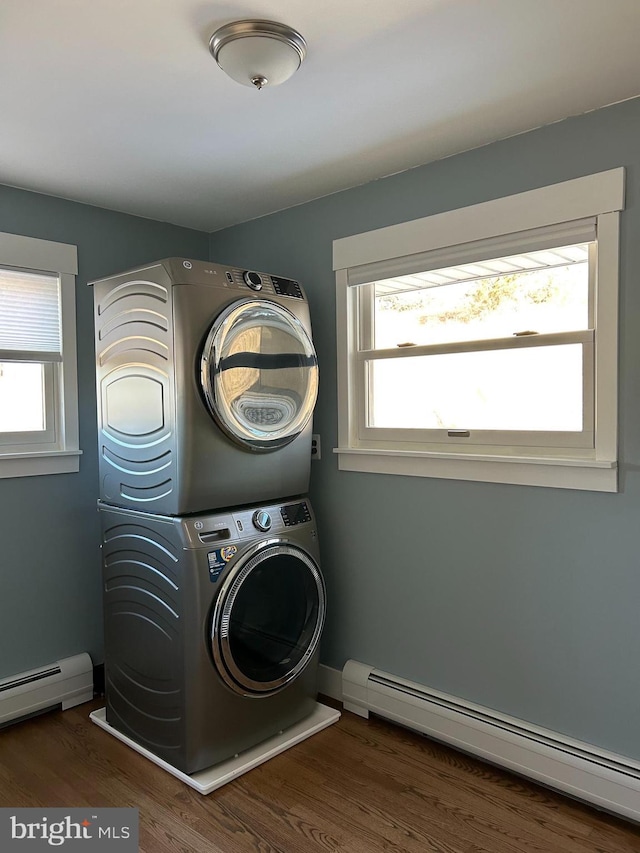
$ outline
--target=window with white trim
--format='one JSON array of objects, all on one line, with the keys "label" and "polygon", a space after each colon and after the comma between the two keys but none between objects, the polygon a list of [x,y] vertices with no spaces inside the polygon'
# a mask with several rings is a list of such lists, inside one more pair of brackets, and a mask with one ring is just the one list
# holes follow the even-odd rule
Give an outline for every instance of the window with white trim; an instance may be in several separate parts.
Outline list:
[{"label": "window with white trim", "polygon": [[77,271],[77,247],[11,234],[0,234],[0,478],[77,471],[79,466],[75,321],[75,275]]},{"label": "window with white trim", "polygon": [[339,401],[339,465],[340,469],[612,491],[617,490],[617,343],[618,217],[624,201],[624,169],[618,169],[334,242],[334,266],[337,271]]}]

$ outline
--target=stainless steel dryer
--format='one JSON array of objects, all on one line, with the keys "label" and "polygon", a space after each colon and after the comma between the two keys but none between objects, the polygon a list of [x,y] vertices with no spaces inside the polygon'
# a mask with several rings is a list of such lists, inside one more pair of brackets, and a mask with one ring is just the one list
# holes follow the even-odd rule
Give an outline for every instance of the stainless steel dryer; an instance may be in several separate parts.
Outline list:
[{"label": "stainless steel dryer", "polygon": [[100,500],[113,504],[165,515],[177,515],[283,498],[308,492],[312,417],[318,386],[318,366],[312,342],[307,299],[298,281],[199,261],[172,258],[94,282],[99,444]]},{"label": "stainless steel dryer", "polygon": [[214,765],[257,744],[306,717],[315,709],[318,647],[325,616],[325,589],[320,569],[316,527],[308,499],[184,518],[158,516],[99,504],[103,538],[105,634],[106,713],[107,723],[178,769],[190,774]]}]

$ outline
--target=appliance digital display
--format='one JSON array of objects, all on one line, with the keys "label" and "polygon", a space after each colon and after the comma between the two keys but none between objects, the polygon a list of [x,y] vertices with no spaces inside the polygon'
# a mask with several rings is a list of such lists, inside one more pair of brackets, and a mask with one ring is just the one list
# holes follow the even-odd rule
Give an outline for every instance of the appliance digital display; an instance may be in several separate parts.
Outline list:
[{"label": "appliance digital display", "polygon": [[292,526],[306,522],[311,521],[311,517],[308,506],[304,501],[300,503],[281,507],[281,514],[285,526]]},{"label": "appliance digital display", "polygon": [[271,276],[275,292],[279,295],[283,295],[298,298],[303,298],[301,289],[299,283],[296,281],[278,277]]}]

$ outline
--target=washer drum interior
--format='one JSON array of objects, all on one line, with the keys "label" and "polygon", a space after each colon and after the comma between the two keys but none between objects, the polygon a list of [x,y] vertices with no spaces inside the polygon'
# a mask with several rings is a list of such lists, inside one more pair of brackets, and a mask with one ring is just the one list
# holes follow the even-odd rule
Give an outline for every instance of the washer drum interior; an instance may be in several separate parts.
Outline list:
[{"label": "washer drum interior", "polygon": [[318,646],[325,618],[326,598],[324,582],[318,566],[305,550],[284,540],[274,539],[262,543],[246,555],[228,575],[216,600],[211,622],[211,648],[218,671],[225,682],[234,692],[247,696],[262,696],[278,692],[298,676],[311,661]]}]

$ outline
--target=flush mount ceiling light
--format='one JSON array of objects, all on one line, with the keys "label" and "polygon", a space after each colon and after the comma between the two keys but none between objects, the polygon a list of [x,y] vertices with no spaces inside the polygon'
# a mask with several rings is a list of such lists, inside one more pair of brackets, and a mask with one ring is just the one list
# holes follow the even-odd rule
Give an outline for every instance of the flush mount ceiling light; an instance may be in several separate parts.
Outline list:
[{"label": "flush mount ceiling light", "polygon": [[228,24],[215,31],[211,37],[209,47],[212,54],[221,69],[237,82],[260,89],[281,84],[291,77],[300,66],[306,54],[306,42],[300,33],[283,24],[265,20],[244,20]]}]

